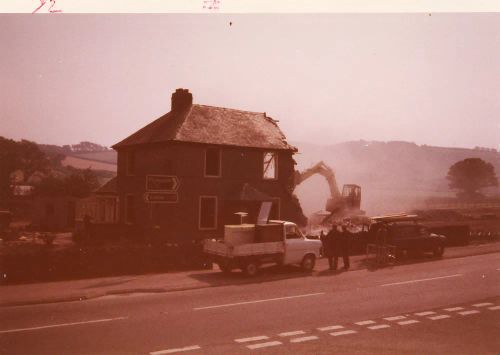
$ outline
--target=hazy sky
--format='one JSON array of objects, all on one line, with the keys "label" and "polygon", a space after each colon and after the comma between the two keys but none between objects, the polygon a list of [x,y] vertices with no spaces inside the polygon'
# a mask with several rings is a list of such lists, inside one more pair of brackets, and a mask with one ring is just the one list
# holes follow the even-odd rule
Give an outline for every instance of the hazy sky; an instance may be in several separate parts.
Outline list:
[{"label": "hazy sky", "polygon": [[0,15],[0,120],[0,135],[16,139],[25,138],[42,143],[69,144],[87,140],[110,146],[170,110],[170,94],[178,87],[188,88],[193,94],[195,103],[265,112],[278,121],[288,140],[327,144],[349,140],[404,140],[429,145],[466,147],[483,146],[500,149],[500,14],[467,14],[279,15]]}]

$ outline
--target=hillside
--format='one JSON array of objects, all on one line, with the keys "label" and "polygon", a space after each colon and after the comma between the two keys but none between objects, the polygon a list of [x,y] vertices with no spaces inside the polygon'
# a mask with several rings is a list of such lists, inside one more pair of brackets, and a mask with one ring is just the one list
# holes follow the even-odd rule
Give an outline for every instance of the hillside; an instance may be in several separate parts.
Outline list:
[{"label": "hillside", "polygon": [[116,162],[117,156],[115,151],[91,142],[80,142],[79,144],[62,146],[41,144],[38,145],[41,150],[46,154],[50,156],[60,156],[62,165],[65,166],[71,166],[80,169],[84,169],[89,168],[93,170],[116,172]]},{"label": "hillside", "polygon": [[85,157],[81,157],[78,155],[68,155],[60,162],[64,166],[71,166],[75,168],[81,169],[85,169],[89,168],[93,170],[105,171],[110,172],[116,172],[117,167],[116,163],[103,162],[102,160],[96,160],[89,158]]},{"label": "hillside", "polygon": [[[433,147],[405,142],[378,142],[356,141],[324,146],[298,142],[292,143],[299,148],[299,153],[295,157],[297,164],[297,169],[301,171],[322,160],[334,169],[339,186],[348,183],[356,183],[362,187],[362,208],[366,210],[368,214],[374,214],[404,211],[420,205],[427,197],[437,197],[454,196],[453,192],[449,191],[445,177],[450,166],[457,161],[472,157],[478,157],[494,165],[498,176],[500,172],[500,153],[490,150]],[[326,182],[319,176],[315,176],[295,189],[306,215],[318,210],[323,209],[326,199],[329,194]],[[489,193],[499,193],[499,189],[490,189]]]},{"label": "hillside", "polygon": [[[351,141],[332,145],[318,145],[300,142],[292,142],[300,151],[295,156],[298,171],[302,171],[322,160],[334,169],[339,187],[347,183],[354,183],[362,186],[362,207],[369,215],[404,211],[420,206],[428,197],[444,197],[455,196],[449,189],[445,177],[450,166],[456,162],[471,157],[478,157],[492,164],[496,172],[500,176],[500,153],[493,150],[435,147],[399,141],[385,142]],[[86,142],[86,147],[94,148],[87,152],[80,145],[59,147],[55,146],[41,146],[42,149],[66,155],[61,164],[69,166],[116,172],[116,151]],[[314,176],[295,189],[306,215],[323,209],[329,193],[328,187],[322,176]],[[490,189],[487,193],[500,194],[499,189]],[[76,149],[68,149],[68,147],[79,147]]]},{"label": "hillside", "polygon": [[79,153],[75,154],[75,153],[71,154],[71,156],[81,159],[83,159],[95,161],[110,164],[116,165],[117,159],[117,155],[116,151],[112,150],[106,150],[108,151],[94,152],[89,152]]}]

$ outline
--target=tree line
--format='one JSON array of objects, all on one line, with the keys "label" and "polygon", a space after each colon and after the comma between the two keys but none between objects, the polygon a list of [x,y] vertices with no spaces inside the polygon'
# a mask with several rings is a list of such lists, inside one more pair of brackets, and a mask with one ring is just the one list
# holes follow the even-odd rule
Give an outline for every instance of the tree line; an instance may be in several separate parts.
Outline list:
[{"label": "tree line", "polygon": [[34,195],[86,197],[99,186],[97,173],[89,169],[79,169],[68,166],[63,166],[61,162],[66,157],[62,154],[47,154],[42,151],[36,143],[26,140],[17,141],[5,138],[0,136],[0,204],[3,208],[7,208],[8,202],[13,196],[15,185],[26,185],[33,186]]}]

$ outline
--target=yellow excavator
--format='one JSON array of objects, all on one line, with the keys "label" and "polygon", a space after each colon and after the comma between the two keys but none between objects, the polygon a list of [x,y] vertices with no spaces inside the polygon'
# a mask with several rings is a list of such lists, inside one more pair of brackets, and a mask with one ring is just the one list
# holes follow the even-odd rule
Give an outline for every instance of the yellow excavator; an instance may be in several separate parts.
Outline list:
[{"label": "yellow excavator", "polygon": [[354,184],[346,184],[343,186],[342,193],[340,192],[333,169],[331,168],[322,161],[320,161],[312,167],[302,172],[296,171],[294,182],[296,186],[315,174],[322,175],[327,181],[330,191],[330,196],[327,201],[325,210],[331,213],[322,221],[325,222],[330,219],[343,218],[355,216],[364,215],[364,211],[360,210],[361,202],[361,186]]}]

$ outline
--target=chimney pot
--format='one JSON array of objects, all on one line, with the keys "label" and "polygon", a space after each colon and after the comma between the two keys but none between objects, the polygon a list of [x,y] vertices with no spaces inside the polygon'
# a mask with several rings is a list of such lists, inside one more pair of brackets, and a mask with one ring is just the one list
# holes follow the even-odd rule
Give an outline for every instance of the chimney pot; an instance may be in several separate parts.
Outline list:
[{"label": "chimney pot", "polygon": [[190,107],[192,105],[193,99],[192,94],[188,91],[190,90],[186,89],[179,88],[172,94],[171,101],[171,111],[180,111]]}]

